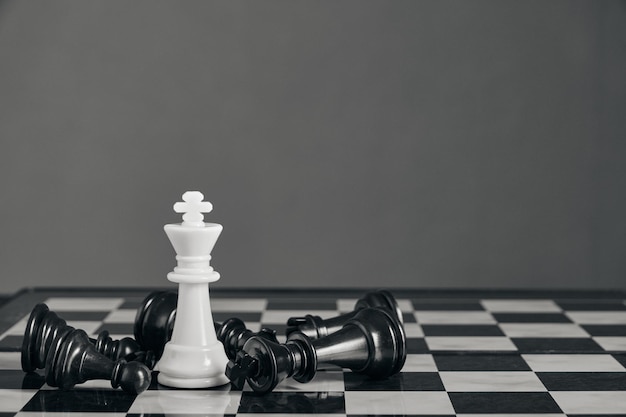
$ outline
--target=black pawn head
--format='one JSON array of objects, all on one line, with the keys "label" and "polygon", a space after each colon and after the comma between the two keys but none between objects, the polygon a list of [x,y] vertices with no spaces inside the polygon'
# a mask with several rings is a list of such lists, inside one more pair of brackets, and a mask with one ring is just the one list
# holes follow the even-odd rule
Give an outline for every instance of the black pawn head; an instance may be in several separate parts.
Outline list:
[{"label": "black pawn head", "polygon": [[123,358],[122,360],[117,361],[114,370],[111,381],[113,388],[121,387],[123,391],[134,394],[138,394],[146,390],[151,385],[151,372],[145,365],[138,361],[126,362]]},{"label": "black pawn head", "polygon": [[149,294],[144,300],[136,315],[134,326],[134,333],[135,339],[144,351],[152,351],[157,360],[161,357],[166,343],[170,340],[174,326],[177,303],[177,293],[173,291],[157,291]]},{"label": "black pawn head", "polygon": [[25,331],[21,351],[21,361],[22,369],[26,372],[31,372],[37,369],[44,369],[47,355],[54,340],[62,337],[72,331],[73,327],[70,326],[54,312],[50,311],[46,304],[42,303],[35,306],[30,315]]}]

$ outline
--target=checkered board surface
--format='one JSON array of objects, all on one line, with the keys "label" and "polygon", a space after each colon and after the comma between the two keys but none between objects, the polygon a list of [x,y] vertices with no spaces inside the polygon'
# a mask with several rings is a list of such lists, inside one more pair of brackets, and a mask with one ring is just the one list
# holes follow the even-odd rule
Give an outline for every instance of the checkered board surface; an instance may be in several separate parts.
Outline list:
[{"label": "checkered board surface", "polygon": [[[183,415],[195,414],[216,416],[289,415],[347,416],[386,415],[482,415],[551,416],[626,415],[626,296],[622,293],[459,292],[393,291],[403,311],[408,344],[408,357],[401,374],[379,382],[338,368],[324,368],[308,385],[285,380],[271,393],[259,396],[249,390],[235,391],[228,385],[217,389],[179,390],[159,386],[154,375],[152,387],[137,397],[112,389],[107,381],[92,381],[64,392],[44,385],[42,374],[26,375],[20,370],[19,349],[27,317],[34,304],[44,301],[71,325],[94,335],[105,328],[115,337],[131,336],[136,309],[150,290],[126,291],[35,290],[21,292],[0,309],[0,416],[39,416],[50,413],[61,413],[65,416],[93,413],[98,416]],[[283,334],[287,317],[309,314],[331,317],[352,310],[356,300],[367,291],[276,291],[233,292],[212,290],[212,310],[216,322],[235,316],[244,320],[250,328],[271,327]]]}]

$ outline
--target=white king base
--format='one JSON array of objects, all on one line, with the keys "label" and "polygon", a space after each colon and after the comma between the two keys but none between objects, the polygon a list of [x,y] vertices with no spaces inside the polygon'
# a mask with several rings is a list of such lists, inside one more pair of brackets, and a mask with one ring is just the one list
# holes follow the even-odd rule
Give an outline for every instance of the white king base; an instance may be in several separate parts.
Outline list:
[{"label": "white king base", "polygon": [[210,265],[211,251],[223,228],[220,224],[203,223],[200,211],[207,212],[207,207],[202,205],[207,203],[211,207],[209,202],[202,202],[203,196],[198,192],[187,192],[182,196],[186,203],[177,203],[173,209],[186,212],[183,223],[166,225],[165,230],[177,254],[178,266],[167,276],[169,280],[179,284],[176,318],[171,340],[165,345],[164,352],[157,366],[159,371],[158,382],[163,385],[181,388],[205,388],[223,385],[230,382],[224,373],[228,362],[222,343],[217,340],[210,305],[208,284],[218,280],[220,276]]}]

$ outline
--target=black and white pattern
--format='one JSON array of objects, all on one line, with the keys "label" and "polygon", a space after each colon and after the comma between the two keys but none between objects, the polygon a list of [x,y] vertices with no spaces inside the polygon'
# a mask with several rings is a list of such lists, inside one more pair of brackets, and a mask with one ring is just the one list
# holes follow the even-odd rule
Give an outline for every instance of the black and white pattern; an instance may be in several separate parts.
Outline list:
[{"label": "black and white pattern", "polygon": [[[224,416],[244,416],[262,413],[266,416],[283,415],[373,416],[378,415],[518,415],[551,416],[626,415],[626,296],[622,293],[590,293],[447,292],[393,291],[403,311],[408,342],[408,357],[402,373],[386,380],[377,381],[336,368],[322,369],[308,385],[286,380],[271,393],[260,396],[247,389],[236,391],[227,386],[216,389],[176,390],[154,384],[137,397],[111,388],[108,381],[92,381],[66,392],[44,385],[42,373],[25,375],[21,370],[19,350],[26,321],[32,307],[38,302],[44,302],[71,325],[94,335],[106,328],[114,338],[131,336],[136,309],[149,291],[111,290],[42,290],[22,292],[0,309],[0,416],[39,416],[50,413],[111,415],[122,416],[195,414]],[[267,326],[284,334],[287,317],[314,314],[326,318],[351,311],[356,301],[366,291],[280,291],[273,293],[268,291],[213,291],[211,298],[214,320],[221,321],[234,316],[243,319],[253,331]]]}]

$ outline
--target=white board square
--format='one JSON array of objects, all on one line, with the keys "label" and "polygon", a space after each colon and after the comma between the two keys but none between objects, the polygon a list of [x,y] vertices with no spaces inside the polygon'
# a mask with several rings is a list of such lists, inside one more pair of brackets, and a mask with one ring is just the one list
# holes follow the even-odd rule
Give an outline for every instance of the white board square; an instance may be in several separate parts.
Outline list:
[{"label": "white board square", "polygon": [[498,371],[492,371],[490,372],[440,372],[439,374],[445,387],[447,392],[537,392],[546,391],[545,387],[534,372],[524,372],[512,371],[508,372]]},{"label": "white board square", "polygon": [[475,337],[445,336],[428,336],[425,340],[430,350],[441,350],[445,351],[449,350],[460,351],[517,351],[516,347],[509,338],[496,336],[479,336]]},{"label": "white board square", "polygon": [[455,412],[447,393],[443,392],[391,391],[346,391],[345,395],[346,415],[358,414],[363,415],[413,415],[417,414],[438,415],[454,415]]},{"label": "white board square", "polygon": [[504,333],[509,337],[514,338],[578,338],[589,337],[588,333],[578,325],[569,323],[500,323],[499,326]]},{"label": "white board square", "polygon": [[414,314],[418,323],[421,324],[496,324],[496,321],[489,312],[479,311],[416,311]]},{"label": "white board square", "polygon": [[532,370],[536,372],[626,372],[626,369],[614,358],[610,355],[606,354],[523,354],[522,357]]},{"label": "white board square", "polygon": [[626,414],[626,391],[554,391],[550,393],[563,412],[567,414]]},{"label": "white board square", "polygon": [[552,313],[561,312],[562,310],[554,301],[550,300],[496,300],[482,300],[481,303],[485,309],[491,312],[504,313]]}]

